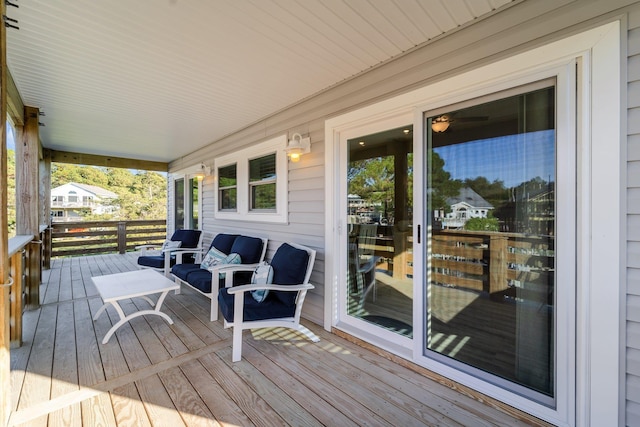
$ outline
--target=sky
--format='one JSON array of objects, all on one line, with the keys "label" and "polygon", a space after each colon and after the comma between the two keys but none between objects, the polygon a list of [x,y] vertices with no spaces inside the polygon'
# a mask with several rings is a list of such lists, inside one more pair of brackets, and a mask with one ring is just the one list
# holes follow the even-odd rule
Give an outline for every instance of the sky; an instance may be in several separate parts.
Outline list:
[{"label": "sky", "polygon": [[10,126],[6,126],[7,140],[7,148],[10,149],[15,149],[15,142],[13,132],[11,127]]},{"label": "sky", "polygon": [[523,134],[505,136],[440,147],[434,149],[445,162],[444,169],[451,174],[451,178],[463,180],[467,178],[485,177],[491,182],[498,180],[503,181],[506,187],[513,187],[538,176],[547,181],[555,181],[555,138],[554,129]]}]

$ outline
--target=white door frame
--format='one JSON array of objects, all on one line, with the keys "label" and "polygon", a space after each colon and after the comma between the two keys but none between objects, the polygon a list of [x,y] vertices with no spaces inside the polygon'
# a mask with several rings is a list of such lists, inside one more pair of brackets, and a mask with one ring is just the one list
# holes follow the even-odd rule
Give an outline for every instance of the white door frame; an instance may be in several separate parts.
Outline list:
[{"label": "white door frame", "polygon": [[[575,323],[575,357],[569,357],[571,372],[567,388],[557,392],[558,410],[547,408],[494,387],[486,387],[473,378],[465,378],[442,367],[431,367],[434,371],[446,376],[456,376],[456,380],[532,414],[559,425],[617,425],[620,414],[619,398],[623,392],[624,380],[620,359],[624,319],[621,305],[626,263],[624,256],[624,214],[622,204],[626,170],[624,162],[627,142],[622,138],[626,120],[622,117],[621,50],[622,33],[619,20],[609,23],[398,96],[327,120],[325,124],[325,198],[328,208],[325,215],[325,327],[328,331],[338,323],[337,301],[340,266],[340,231],[342,227],[338,201],[340,178],[339,146],[341,134],[366,123],[408,113],[414,113],[414,136],[420,138],[424,106],[448,105],[458,100],[468,99],[530,81],[536,73],[543,75],[575,61],[581,64],[578,90],[580,102],[577,115],[577,162],[576,274],[577,280],[575,318],[568,320]],[[422,156],[422,141],[414,141],[414,158]],[[413,361],[423,351],[419,342],[420,352],[413,350]],[[421,176],[414,175],[414,183],[423,182]],[[417,228],[414,222],[414,243]]]}]

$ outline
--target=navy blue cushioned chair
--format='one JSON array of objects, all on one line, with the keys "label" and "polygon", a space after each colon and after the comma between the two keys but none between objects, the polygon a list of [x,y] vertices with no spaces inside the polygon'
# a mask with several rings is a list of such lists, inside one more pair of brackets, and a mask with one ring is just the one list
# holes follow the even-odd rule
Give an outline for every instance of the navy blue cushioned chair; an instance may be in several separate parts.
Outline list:
[{"label": "navy blue cushioned chair", "polygon": [[[251,284],[221,288],[218,294],[218,304],[225,320],[225,327],[233,327],[233,341],[232,362],[241,360],[242,342],[242,331],[246,329],[269,327],[282,327],[294,329],[302,333],[314,342],[318,342],[320,338],[299,322],[302,308],[307,291],[314,288],[309,282],[315,259],[316,251],[307,247],[292,243],[284,243],[278,248],[271,261],[273,272],[273,284]],[[257,302],[248,292],[260,289],[265,289],[270,291],[262,302]]]},{"label": "navy blue cushioned chair", "polygon": [[[170,239],[166,241],[162,248],[155,245],[142,245],[135,248],[141,251],[140,255],[137,260],[138,268],[149,268],[162,271],[168,278],[171,266],[177,262],[193,264],[195,259],[192,253],[185,252],[201,251],[200,245],[202,234],[201,230],[180,229],[174,232]],[[146,254],[149,249],[161,249],[161,254],[148,255]],[[180,242],[179,247],[171,246],[171,242]]]},{"label": "navy blue cushioned chair", "polygon": [[[207,250],[203,252],[204,256],[213,247],[225,254],[230,254],[234,242],[239,235],[233,234],[220,233],[215,236]],[[171,269],[171,273],[175,278],[186,282],[188,274],[194,271],[202,270],[200,263],[191,263],[187,264],[181,263],[174,265]],[[179,284],[179,281],[175,282]]]},{"label": "navy blue cushioned chair", "polygon": [[[210,320],[215,321],[218,317],[218,310],[217,295],[220,287],[219,283],[222,277],[228,278],[229,284],[241,284],[248,283],[251,278],[251,273],[246,274],[247,270],[252,271],[264,258],[266,251],[268,239],[238,235],[218,234],[213,240],[211,246],[228,255],[235,253],[239,255],[241,264],[218,264],[208,269],[201,268],[200,264],[183,265],[177,264],[170,270],[176,283],[189,286],[211,300],[211,307]],[[236,274],[235,267],[238,267],[240,272]]]}]

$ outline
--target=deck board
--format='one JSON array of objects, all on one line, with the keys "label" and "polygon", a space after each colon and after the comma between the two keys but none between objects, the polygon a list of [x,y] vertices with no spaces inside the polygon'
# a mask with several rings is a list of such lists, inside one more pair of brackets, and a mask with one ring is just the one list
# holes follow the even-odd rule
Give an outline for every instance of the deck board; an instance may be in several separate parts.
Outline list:
[{"label": "deck board", "polygon": [[[307,322],[307,326],[321,337],[320,343],[312,343],[299,334],[280,328],[249,331],[244,334],[243,360],[231,363],[231,331],[223,327],[222,321],[209,322],[209,300],[190,290],[168,295],[162,310],[174,320],[173,326],[158,316],[137,317],[117,330],[106,345],[101,340],[119,317],[111,306],[95,322],[92,318],[103,304],[91,280],[92,276],[128,271],[136,268],[134,255],[114,255],[53,259],[51,269],[44,272],[40,295],[42,307],[24,314],[23,347],[11,350],[12,413],[9,426],[168,426],[310,426],[331,425],[350,426],[443,425],[513,426],[534,424],[475,400],[420,373],[421,369],[410,369]],[[148,302],[138,298],[122,302],[125,313],[148,308]]]}]

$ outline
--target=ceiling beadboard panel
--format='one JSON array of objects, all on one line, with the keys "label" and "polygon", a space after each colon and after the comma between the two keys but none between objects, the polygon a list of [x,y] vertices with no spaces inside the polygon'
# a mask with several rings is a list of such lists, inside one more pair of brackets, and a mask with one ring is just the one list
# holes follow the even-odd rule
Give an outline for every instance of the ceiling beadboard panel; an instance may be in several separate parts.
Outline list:
[{"label": "ceiling beadboard panel", "polygon": [[7,16],[19,21],[20,30],[7,29],[7,59],[10,71],[26,105],[40,108],[46,115],[42,118],[41,139],[45,147],[60,150],[168,162],[179,158],[288,106],[380,64],[434,38],[510,5],[513,0],[117,0],[19,0],[19,8],[8,7]]}]

